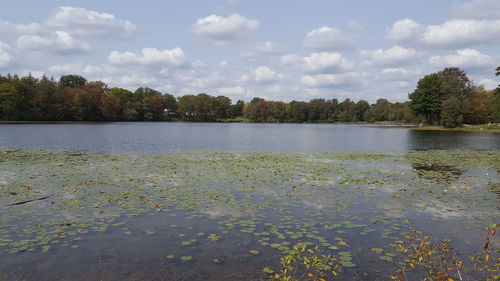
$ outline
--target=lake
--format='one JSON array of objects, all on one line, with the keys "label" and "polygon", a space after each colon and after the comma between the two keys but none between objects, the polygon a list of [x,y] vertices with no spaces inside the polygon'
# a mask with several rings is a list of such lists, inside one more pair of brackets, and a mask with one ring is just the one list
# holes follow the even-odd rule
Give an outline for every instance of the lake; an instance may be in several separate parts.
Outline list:
[{"label": "lake", "polygon": [[13,149],[34,149],[79,150],[99,152],[160,153],[188,150],[237,151],[299,151],[322,150],[394,150],[437,149],[500,149],[500,134],[476,132],[422,131],[393,128],[384,128],[384,126],[324,124],[259,124],[237,123],[134,123],[124,122],[120,123],[45,124],[30,124],[0,125],[0,148]]},{"label": "lake", "polygon": [[[280,257],[286,256],[296,243],[303,242],[337,258],[341,271],[335,280],[387,280],[406,257],[396,249],[396,244],[414,228],[436,241],[450,238],[452,246],[465,258],[482,250],[486,226],[500,220],[500,133],[418,131],[357,125],[178,123],[88,123],[73,124],[0,125],[0,280],[268,280],[271,271],[280,271]],[[407,273],[409,280],[421,280],[424,268],[417,266],[416,270]],[[468,280],[477,279],[479,275],[467,274]]]}]

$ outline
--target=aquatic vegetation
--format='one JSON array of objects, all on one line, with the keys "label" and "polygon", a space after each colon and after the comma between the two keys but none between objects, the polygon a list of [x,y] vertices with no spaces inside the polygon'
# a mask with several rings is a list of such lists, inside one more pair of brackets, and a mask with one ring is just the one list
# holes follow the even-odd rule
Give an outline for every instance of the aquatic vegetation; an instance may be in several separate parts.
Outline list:
[{"label": "aquatic vegetation", "polygon": [[[291,251],[286,256],[281,258],[280,263],[281,267],[279,271],[271,276],[269,280],[282,281],[316,280],[326,280],[325,278],[329,279],[335,276],[340,272],[342,268],[339,264],[339,261],[334,257],[330,255],[326,255],[322,254],[318,247],[310,248],[309,249],[305,243],[299,243],[294,245]],[[274,272],[265,267],[265,272],[271,274]]]},{"label": "aquatic vegetation", "polygon": [[[403,241],[396,241],[396,249],[400,253],[398,265],[391,260],[393,259],[384,259],[396,266],[396,274],[389,277],[394,280],[411,280],[415,279],[427,281],[438,281],[467,280],[471,278],[475,280],[498,280],[500,277],[500,250],[493,239],[500,225],[494,223],[486,229],[486,241],[482,247],[481,253],[470,256],[471,261],[474,262],[471,266],[465,257],[461,257],[460,253],[451,247],[450,240],[443,240],[435,242],[434,239],[428,236],[424,236],[421,232],[411,228],[409,233],[405,234]],[[389,255],[387,252],[385,256],[396,257],[396,254]]]},{"label": "aquatic vegetation", "polygon": [[[156,155],[102,154],[29,150],[5,151],[0,151],[0,260],[30,252],[34,255],[50,257],[59,251],[77,251],[83,247],[93,247],[89,238],[110,235],[115,239],[137,243],[156,242],[163,251],[159,258],[172,264],[179,260],[173,257],[189,256],[202,267],[226,263],[229,257],[217,254],[239,240],[236,252],[239,260],[253,261],[257,264],[253,271],[262,273],[262,268],[274,266],[270,260],[290,253],[298,242],[317,247],[322,251],[337,257],[340,266],[352,273],[366,270],[369,274],[377,276],[377,265],[395,261],[395,244],[405,230],[404,218],[410,218],[418,229],[434,238],[464,241],[457,246],[467,249],[478,244],[476,238],[484,227],[497,220],[500,214],[498,207],[500,179],[498,169],[500,162],[499,151],[438,150],[401,152],[227,152],[191,151]],[[0,266],[0,272],[9,270]]]}]

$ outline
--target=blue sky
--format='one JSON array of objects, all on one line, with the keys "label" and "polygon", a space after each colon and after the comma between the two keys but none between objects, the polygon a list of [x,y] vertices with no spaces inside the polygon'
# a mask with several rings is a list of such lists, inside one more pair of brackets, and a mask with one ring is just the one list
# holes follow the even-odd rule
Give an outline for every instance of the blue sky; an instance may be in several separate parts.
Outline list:
[{"label": "blue sky", "polygon": [[393,101],[405,101],[420,77],[448,66],[456,66],[465,70],[476,83],[493,89],[498,83],[493,74],[495,66],[500,65],[500,0],[471,0],[409,1],[405,0],[297,1],[224,0],[214,1],[75,1],[30,1],[24,0],[8,1],[0,0],[0,74],[15,73],[53,76],[57,79],[60,75],[79,74],[91,80],[102,80],[112,87],[119,86],[131,89],[146,86],[176,95],[193,94],[204,92],[214,95],[226,95],[234,101],[240,99],[249,100],[256,96],[272,100],[309,100],[314,98],[363,99],[373,102],[378,98],[387,98]]}]

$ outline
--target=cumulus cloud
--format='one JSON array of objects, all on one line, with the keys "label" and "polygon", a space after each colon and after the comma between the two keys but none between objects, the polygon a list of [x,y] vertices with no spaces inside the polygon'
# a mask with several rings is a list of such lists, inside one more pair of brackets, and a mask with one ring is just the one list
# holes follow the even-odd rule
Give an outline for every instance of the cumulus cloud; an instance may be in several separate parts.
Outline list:
[{"label": "cumulus cloud", "polygon": [[470,2],[459,4],[454,6],[451,11],[451,18],[466,19],[500,19],[500,1],[496,0],[475,0]]},{"label": "cumulus cloud", "polygon": [[425,27],[410,19],[407,18],[402,20],[396,21],[387,31],[386,38],[392,41],[399,42],[405,42],[412,41],[421,34],[425,31]]},{"label": "cumulus cloud", "polygon": [[354,72],[346,72],[348,73],[336,74],[327,74],[309,75],[305,75],[301,77],[301,82],[305,85],[309,87],[318,88],[343,87],[351,86],[360,83],[361,74]]},{"label": "cumulus cloud", "polygon": [[451,66],[465,68],[478,68],[492,66],[492,59],[490,55],[483,54],[476,50],[472,49],[464,49],[456,51],[454,54],[433,56],[429,59],[429,63],[440,67],[444,67]]},{"label": "cumulus cloud", "polygon": [[69,34],[63,31],[56,31],[46,36],[32,35],[24,35],[19,37],[17,41],[17,46],[22,49],[37,51],[43,51],[56,53],[61,54],[77,54],[84,53],[90,51],[90,46],[85,43],[75,39]]},{"label": "cumulus cloud", "polygon": [[266,66],[259,66],[261,67],[256,68],[254,72],[255,76],[255,81],[260,82],[266,83],[267,82],[271,82],[277,79],[277,76],[275,71]]},{"label": "cumulus cloud", "polygon": [[345,33],[338,29],[332,27],[324,26],[317,29],[311,31],[307,34],[303,44],[304,47],[320,51],[331,51],[346,50],[353,49],[356,45],[356,40],[350,35]]},{"label": "cumulus cloud", "polygon": [[296,54],[288,54],[280,57],[280,63],[284,65],[290,65],[298,63],[303,61],[303,58]]},{"label": "cumulus cloud", "polygon": [[5,68],[10,66],[14,63],[17,56],[17,52],[14,48],[7,44],[0,41],[0,68]]},{"label": "cumulus cloud", "polygon": [[30,35],[39,34],[45,31],[45,27],[42,25],[38,23],[22,24],[17,24],[4,21],[0,21],[0,37],[4,38],[15,38],[21,35]]},{"label": "cumulus cloud", "polygon": [[211,15],[204,18],[199,18],[192,26],[192,31],[196,34],[206,37],[213,40],[219,44],[227,44],[227,43],[247,36],[259,28],[259,21],[254,19],[249,19],[241,15],[234,13],[227,17],[215,15]]},{"label": "cumulus cloud", "polygon": [[175,67],[183,65],[185,62],[185,56],[184,51],[180,48],[176,48],[168,50],[159,50],[155,48],[142,48],[140,55],[132,52],[121,52],[115,51],[111,52],[108,58],[109,63],[113,65],[120,65],[153,66],[157,65],[160,66],[175,66]]},{"label": "cumulus cloud", "polygon": [[354,64],[352,62],[345,59],[343,57],[340,53],[334,53],[322,52],[320,53],[312,53],[308,56],[303,58],[303,63],[301,67],[303,71],[311,73],[334,73],[348,70],[352,68]]},{"label": "cumulus cloud", "polygon": [[381,49],[375,50],[365,50],[360,52],[361,56],[365,58],[365,63],[369,65],[378,66],[393,66],[398,65],[407,64],[413,61],[422,56],[421,53],[412,48],[405,48],[397,45],[385,50]]},{"label": "cumulus cloud", "polygon": [[102,13],[95,11],[87,10],[83,8],[67,7],[60,7],[53,16],[46,21],[46,25],[57,29],[65,31],[75,36],[88,37],[109,37],[129,39],[135,35],[137,29],[135,25],[127,21],[116,18],[113,14],[106,13]]},{"label": "cumulus cloud", "polygon": [[500,40],[500,19],[497,20],[450,20],[441,25],[432,25],[427,27],[426,31],[422,36],[422,42],[430,46],[456,46],[473,45],[487,43]]},{"label": "cumulus cloud", "polygon": [[409,19],[405,19],[394,23],[392,27],[388,30],[386,38],[393,41],[399,42],[403,44],[410,44],[414,43],[429,47],[433,47],[450,48],[492,43],[500,41],[500,19],[492,20],[478,20],[456,19],[450,20],[438,25],[423,26]]}]

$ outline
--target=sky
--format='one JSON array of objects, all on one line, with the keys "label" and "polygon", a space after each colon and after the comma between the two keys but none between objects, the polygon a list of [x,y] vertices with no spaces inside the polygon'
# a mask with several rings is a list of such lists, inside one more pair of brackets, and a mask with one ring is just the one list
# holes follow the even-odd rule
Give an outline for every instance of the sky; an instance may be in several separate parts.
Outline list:
[{"label": "sky", "polygon": [[131,1],[119,0],[0,0],[0,74],[43,75],[57,79],[62,75],[73,74],[81,75],[92,81],[99,80],[107,83],[109,87],[121,87],[133,90],[139,87],[148,87],[177,96],[201,93],[229,96],[233,102],[239,99],[248,101],[255,97],[283,101],[300,100],[307,101],[316,98],[366,100],[374,103],[379,97],[393,101],[405,101],[424,75],[449,67],[461,67],[477,85],[483,85],[488,89],[495,88],[499,83],[494,74],[495,67],[500,65],[500,0],[309,0],[204,0],[164,1],[156,0]]}]

